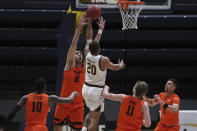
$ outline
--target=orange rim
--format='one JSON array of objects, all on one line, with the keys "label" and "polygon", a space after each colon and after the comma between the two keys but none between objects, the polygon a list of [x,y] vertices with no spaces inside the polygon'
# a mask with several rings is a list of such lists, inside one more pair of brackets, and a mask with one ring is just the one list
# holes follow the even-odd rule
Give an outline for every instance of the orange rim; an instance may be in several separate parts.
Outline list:
[{"label": "orange rim", "polygon": [[140,2],[134,1],[120,0],[116,3],[121,4],[126,4],[131,5],[129,4],[138,5],[144,5],[146,3],[144,2]]}]

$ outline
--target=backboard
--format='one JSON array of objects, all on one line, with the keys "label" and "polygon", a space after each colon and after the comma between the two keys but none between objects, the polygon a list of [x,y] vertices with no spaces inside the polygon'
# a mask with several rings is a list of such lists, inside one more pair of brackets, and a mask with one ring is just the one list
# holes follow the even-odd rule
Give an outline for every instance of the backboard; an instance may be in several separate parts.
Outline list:
[{"label": "backboard", "polygon": [[[72,8],[75,10],[86,10],[89,6],[93,5],[91,4],[97,5],[101,8],[103,9],[101,10],[111,10],[116,9],[118,8],[117,4],[117,0],[72,0]],[[142,10],[170,10],[171,8],[171,1],[173,0],[142,0],[140,1],[145,2],[145,8]]]}]

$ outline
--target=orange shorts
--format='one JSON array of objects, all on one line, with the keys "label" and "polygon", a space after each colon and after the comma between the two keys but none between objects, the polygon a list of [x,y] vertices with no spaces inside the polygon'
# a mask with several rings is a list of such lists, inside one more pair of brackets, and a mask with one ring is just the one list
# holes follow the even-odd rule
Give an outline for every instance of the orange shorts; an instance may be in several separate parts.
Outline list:
[{"label": "orange shorts", "polygon": [[84,113],[84,106],[83,104],[79,105],[76,105],[76,106],[72,104],[73,105],[69,104],[57,104],[54,117],[53,123],[56,125],[62,126],[64,125],[68,125],[74,129],[81,129],[83,127]]},{"label": "orange shorts", "polygon": [[173,127],[166,126],[162,124],[159,122],[154,130],[155,131],[179,131],[180,129],[180,125],[178,126],[171,126]]},{"label": "orange shorts", "polygon": [[33,125],[35,126],[31,126],[25,127],[24,131],[48,131],[47,127],[45,126],[47,125]]}]

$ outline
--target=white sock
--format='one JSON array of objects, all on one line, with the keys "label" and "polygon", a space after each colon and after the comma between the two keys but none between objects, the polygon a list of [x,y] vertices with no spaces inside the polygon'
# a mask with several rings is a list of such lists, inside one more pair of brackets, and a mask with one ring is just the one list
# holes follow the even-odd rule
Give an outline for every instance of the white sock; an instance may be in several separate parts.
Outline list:
[{"label": "white sock", "polygon": [[87,131],[87,127],[83,127],[81,131]]}]

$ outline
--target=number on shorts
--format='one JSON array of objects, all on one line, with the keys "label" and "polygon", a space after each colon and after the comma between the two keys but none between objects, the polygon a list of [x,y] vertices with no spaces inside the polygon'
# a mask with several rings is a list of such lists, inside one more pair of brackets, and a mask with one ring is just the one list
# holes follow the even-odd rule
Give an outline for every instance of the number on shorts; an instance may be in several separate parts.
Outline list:
[{"label": "number on shorts", "polygon": [[96,66],[90,63],[86,63],[88,64],[87,71],[89,74],[96,75]]},{"label": "number on shorts", "polygon": [[134,107],[133,105],[132,108],[130,104],[128,107],[127,113],[125,114],[132,116],[133,115]]},{"label": "number on shorts", "polygon": [[36,105],[35,101],[33,101],[33,105],[32,112],[36,112],[34,111],[39,112],[41,112],[42,106],[42,102],[37,102],[37,103]]}]

